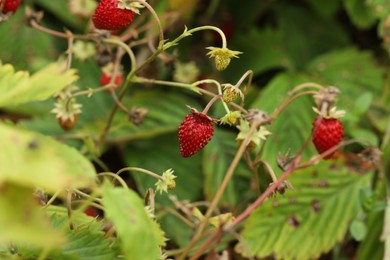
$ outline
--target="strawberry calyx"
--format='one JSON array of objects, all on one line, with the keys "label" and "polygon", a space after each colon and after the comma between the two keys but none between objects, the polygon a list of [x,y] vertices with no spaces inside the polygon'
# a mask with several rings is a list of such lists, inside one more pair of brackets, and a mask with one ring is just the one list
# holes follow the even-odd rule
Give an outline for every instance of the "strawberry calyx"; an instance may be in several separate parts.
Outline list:
[{"label": "strawberry calyx", "polygon": [[342,117],[346,114],[346,111],[344,110],[337,110],[337,108],[335,106],[330,109],[324,112],[325,111],[320,111],[318,108],[314,107],[312,108],[315,113],[316,113],[323,118],[328,119],[338,119]]},{"label": "strawberry calyx", "polygon": [[192,114],[199,117],[207,120],[213,123],[216,123],[220,121],[217,119],[212,118],[205,114],[206,113],[200,112],[196,109],[187,105],[187,107],[191,110]]},{"label": "strawberry calyx", "polygon": [[[119,0],[117,7],[117,8],[131,11],[137,14],[141,14],[140,13],[139,9],[141,9],[145,7],[141,2],[139,2],[131,0]],[[146,2],[146,0],[143,1]]]}]

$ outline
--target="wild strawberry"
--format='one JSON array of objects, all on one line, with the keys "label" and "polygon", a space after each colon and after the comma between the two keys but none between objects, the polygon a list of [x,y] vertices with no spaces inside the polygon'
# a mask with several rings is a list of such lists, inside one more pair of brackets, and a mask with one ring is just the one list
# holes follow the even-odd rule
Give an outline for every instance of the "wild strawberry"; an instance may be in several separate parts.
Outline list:
[{"label": "wild strawberry", "polygon": [[[2,13],[6,14],[7,13],[15,13],[19,6],[21,2],[21,0],[5,0],[4,5],[2,11]],[[0,0],[0,5],[2,4],[2,0]]]},{"label": "wild strawberry", "polygon": [[76,113],[74,116],[73,114],[73,118],[69,117],[58,117],[57,119],[59,124],[63,130],[68,131],[72,129],[73,129],[76,124],[78,120],[78,117]]},{"label": "wild strawberry", "polygon": [[[105,86],[109,84],[110,83],[112,79],[112,75],[107,74],[103,72],[101,76],[100,81],[101,86]],[[114,81],[113,82],[114,85],[118,86],[122,85],[123,81],[123,77],[121,73],[118,73],[115,77]]]},{"label": "wild strawberry", "polygon": [[191,108],[192,114],[186,116],[184,120],[181,124],[178,129],[178,133],[180,148],[180,152],[183,157],[189,157],[193,155],[203,148],[211,139],[214,134],[213,124],[216,120],[209,117],[206,114],[199,112],[195,109]]},{"label": "wild strawberry", "polygon": [[98,215],[94,207],[90,206],[86,208],[84,212],[87,216],[94,217],[94,218],[98,216]]},{"label": "wild strawberry", "polygon": [[[343,137],[343,127],[342,122],[335,118],[326,118],[318,117],[314,120],[313,124],[312,133],[312,139],[314,146],[315,144],[316,149],[320,154],[326,151],[340,143]],[[324,159],[328,159],[332,158],[334,153],[324,156]]]},{"label": "wild strawberry", "polygon": [[116,69],[114,64],[111,62],[102,68],[102,73],[100,78],[100,82],[101,86],[105,86],[109,84],[111,81],[114,74],[116,75],[115,78],[112,83],[114,86],[113,90],[117,90],[117,89],[123,82],[123,76],[122,69],[121,65],[118,69]]},{"label": "wild strawberry", "polygon": [[101,0],[94,12],[92,19],[94,25],[97,29],[112,30],[120,30],[128,26],[132,21],[135,13],[131,10],[124,8],[123,9],[118,7],[120,0]]}]

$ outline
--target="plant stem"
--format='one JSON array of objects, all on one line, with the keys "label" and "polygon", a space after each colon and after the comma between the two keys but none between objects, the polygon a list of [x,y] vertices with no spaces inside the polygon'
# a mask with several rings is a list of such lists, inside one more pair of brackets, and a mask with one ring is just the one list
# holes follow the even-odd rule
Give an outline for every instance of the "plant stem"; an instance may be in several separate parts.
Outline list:
[{"label": "plant stem", "polygon": [[118,175],[111,172],[102,172],[97,174],[99,176],[109,176],[115,178],[122,186],[123,187],[127,189],[128,189],[128,187],[125,181],[119,176]]},{"label": "plant stem", "polygon": [[219,99],[221,98],[221,95],[217,95],[213,97],[208,103],[202,112],[203,114],[207,114],[209,109],[210,109],[213,104]]},{"label": "plant stem", "polygon": [[126,167],[121,169],[115,174],[118,175],[125,171],[136,171],[144,173],[149,175],[159,180],[164,181],[164,180],[161,176],[150,171],[142,168],[134,167]]},{"label": "plant stem", "polygon": [[228,184],[231,179],[236,168],[242,156],[251,137],[254,132],[262,123],[261,121],[257,121],[253,123],[244,140],[241,144],[237,152],[236,153],[234,158],[228,169],[222,182],[212,200],[210,206],[206,212],[204,220],[200,224],[193,238],[185,248],[183,252],[178,259],[184,259],[193,246],[195,245],[202,235],[203,231],[207,227],[208,220],[219,202]]}]

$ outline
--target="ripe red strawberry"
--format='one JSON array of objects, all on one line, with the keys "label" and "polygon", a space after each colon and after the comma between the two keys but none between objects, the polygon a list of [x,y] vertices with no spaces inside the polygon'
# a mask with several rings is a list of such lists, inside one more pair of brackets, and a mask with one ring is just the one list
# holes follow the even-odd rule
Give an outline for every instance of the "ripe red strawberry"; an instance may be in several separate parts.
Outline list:
[{"label": "ripe red strawberry", "polygon": [[[101,76],[100,81],[101,86],[105,86],[109,84],[111,82],[112,76],[112,75],[107,74],[103,72]],[[118,73],[115,77],[113,84],[117,86],[118,86],[122,85],[123,81],[123,77],[121,73]]]},{"label": "ripe red strawberry", "polygon": [[180,148],[180,152],[183,157],[189,157],[193,155],[203,148],[211,139],[214,134],[213,123],[216,121],[205,114],[201,113],[194,109],[191,109],[192,113],[191,115],[187,115],[184,120],[181,124],[178,129],[178,133]]},{"label": "ripe red strawberry", "polygon": [[[318,117],[313,121],[312,136],[312,140],[318,152],[322,153],[335,146],[341,142],[343,135],[343,127],[341,121],[335,118],[324,118]],[[330,154],[323,158],[325,159],[331,159],[334,153]]]},{"label": "ripe red strawberry", "polygon": [[[2,12],[3,13],[5,14],[10,12],[11,14],[15,13],[19,6],[21,2],[21,0],[5,0]],[[2,4],[2,0],[0,0],[0,5]]]},{"label": "ripe red strawberry", "polygon": [[135,14],[132,10],[122,9],[118,8],[119,0],[101,0],[94,12],[92,19],[94,25],[97,29],[114,30],[120,30],[128,26],[132,21]]}]

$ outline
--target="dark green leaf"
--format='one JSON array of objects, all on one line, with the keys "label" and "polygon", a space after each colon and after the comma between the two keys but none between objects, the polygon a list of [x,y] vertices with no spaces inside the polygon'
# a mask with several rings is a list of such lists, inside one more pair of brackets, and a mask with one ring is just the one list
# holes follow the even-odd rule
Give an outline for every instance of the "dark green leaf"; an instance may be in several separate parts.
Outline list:
[{"label": "dark green leaf", "polygon": [[368,4],[367,3],[369,2],[358,0],[344,0],[344,5],[351,19],[354,23],[356,25],[361,28],[367,28],[372,25],[375,21],[374,11],[372,7]]},{"label": "dark green leaf", "polygon": [[[213,137],[209,144],[208,143],[204,149],[203,158],[203,169],[205,177],[204,184],[204,190],[207,201],[211,201],[220,186],[228,168],[232,161],[237,150],[237,145],[235,140],[237,135],[233,132],[228,132],[221,129],[217,128]],[[252,174],[246,163],[242,161],[235,171],[234,178],[230,182],[220,202],[224,207],[233,208],[238,202],[243,200],[248,192],[247,182],[243,182],[243,178],[247,181],[249,180]],[[245,187],[240,187],[239,183],[245,183]]]},{"label": "dark green leaf", "polygon": [[[315,115],[311,108],[313,104],[310,97],[304,96],[296,100],[284,109],[274,121],[269,129],[273,133],[268,138],[262,158],[270,163],[275,172],[278,169],[276,161],[278,152],[284,154],[291,148],[290,156],[298,152],[310,135],[313,120]],[[287,98],[287,93],[294,87],[301,83],[310,81],[309,78],[301,77],[295,75],[279,74],[268,84],[258,99],[253,102],[252,106],[271,114],[276,107],[280,105],[285,98]],[[303,158],[307,158],[317,153],[311,144],[303,152]]]}]

